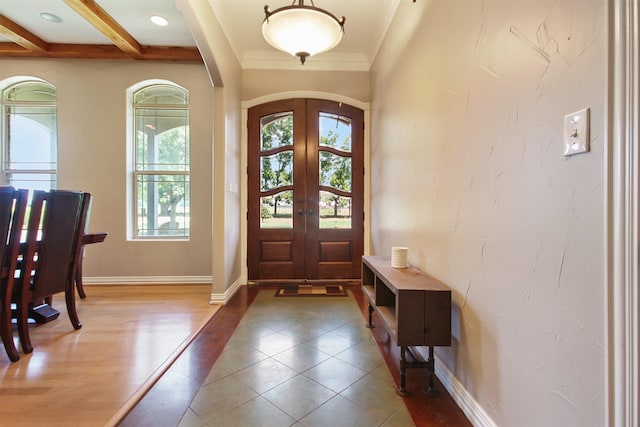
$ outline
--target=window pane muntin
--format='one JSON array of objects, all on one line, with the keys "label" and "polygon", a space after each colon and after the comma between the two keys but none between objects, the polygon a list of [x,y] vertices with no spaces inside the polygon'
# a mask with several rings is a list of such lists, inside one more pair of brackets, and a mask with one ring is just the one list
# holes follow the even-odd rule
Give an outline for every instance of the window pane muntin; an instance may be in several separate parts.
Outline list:
[{"label": "window pane muntin", "polygon": [[328,113],[321,112],[319,115],[319,145],[322,146],[331,147],[349,153],[352,151],[351,139],[352,129],[351,119],[350,118]]},{"label": "window pane muntin", "polygon": [[3,100],[9,103],[37,103],[49,105],[55,105],[57,100],[57,96],[55,87],[45,82],[37,81],[25,81],[13,85],[4,91],[3,96]]},{"label": "window pane muntin", "polygon": [[270,156],[261,156],[260,173],[261,191],[269,191],[283,186],[292,185],[293,183],[293,150],[286,150]]},{"label": "window pane muntin", "polygon": [[184,118],[188,118],[188,110],[183,107],[179,106],[149,107],[141,107],[139,106],[135,108],[137,118],[138,117],[159,118],[166,119],[170,119],[174,118],[178,120],[184,120]]},{"label": "window pane muntin", "polygon": [[24,188],[32,190],[38,190],[49,191],[49,190],[57,187],[57,177],[55,172],[51,173],[43,172],[27,172],[5,171],[5,181],[7,185],[11,185],[17,188]]},{"label": "window pane muntin", "polygon": [[265,196],[260,198],[261,209],[260,212],[260,228],[267,229],[293,229],[293,190],[288,190],[276,194],[272,196]]},{"label": "window pane muntin", "polygon": [[189,171],[189,119],[188,110],[164,109],[135,109],[136,125],[136,156],[135,167],[137,171],[152,170],[159,171],[163,170],[180,171]]},{"label": "window pane muntin", "polygon": [[141,173],[136,175],[136,211],[137,221],[136,228],[138,237],[188,237],[190,224],[189,175],[179,174],[153,174]]},{"label": "window pane muntin", "polygon": [[57,187],[57,116],[56,103],[57,99],[55,86],[40,80],[24,80],[8,87],[3,90],[0,99],[2,106],[2,165],[1,182],[21,188],[47,190]]},{"label": "window pane muntin", "polygon": [[133,101],[135,105],[141,104],[146,105],[180,105],[187,106],[189,103],[188,92],[180,87],[171,85],[162,84],[148,86],[140,90],[135,93]]},{"label": "window pane muntin", "polygon": [[346,197],[327,191],[320,191],[319,194],[319,228],[324,229],[352,229],[352,214],[351,210],[352,204],[352,200],[350,197]]},{"label": "window pane muntin", "polygon": [[6,106],[5,123],[8,143],[6,147],[5,169],[42,169],[50,171],[57,168],[57,116],[55,107]]},{"label": "window pane muntin", "polygon": [[330,152],[322,151],[319,154],[319,168],[320,172],[319,181],[320,185],[334,188],[338,190],[349,192],[351,191],[352,183],[352,162],[350,157],[341,156]]},{"label": "window pane muntin", "polygon": [[261,151],[266,151],[280,147],[291,146],[293,145],[293,112],[290,111],[286,112],[282,112],[262,117],[260,121]]},{"label": "window pane muntin", "polygon": [[189,132],[187,127],[181,128],[175,128],[158,135],[151,135],[138,133],[136,159],[136,170],[141,171],[189,171],[189,161],[188,142],[184,135]]},{"label": "window pane muntin", "polygon": [[[174,238],[189,237],[189,196],[189,124],[188,91],[176,86],[162,84],[145,87],[133,94],[133,115],[134,125],[133,158],[135,193],[134,238]],[[182,199],[173,202],[176,209],[175,213],[166,207],[171,204],[166,200],[171,190]],[[177,177],[182,177],[183,185],[179,185]]]}]

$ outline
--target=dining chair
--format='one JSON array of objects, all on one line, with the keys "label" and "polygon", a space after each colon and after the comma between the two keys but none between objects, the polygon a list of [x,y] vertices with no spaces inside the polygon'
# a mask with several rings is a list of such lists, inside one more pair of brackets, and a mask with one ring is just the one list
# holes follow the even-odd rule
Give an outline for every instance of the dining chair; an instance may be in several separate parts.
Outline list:
[{"label": "dining chair", "polygon": [[85,245],[99,243],[104,242],[109,233],[105,232],[87,233],[86,231],[83,237],[81,250],[76,273],[76,288],[81,299],[86,298],[86,294],[84,290],[83,281],[83,270],[82,270],[84,251]]},{"label": "dining chair", "polygon": [[15,273],[20,245],[20,238],[24,221],[28,197],[28,190],[18,190],[11,186],[0,186],[0,267],[1,271],[0,278],[0,335],[7,354],[11,361],[17,361],[20,357],[13,340],[12,326],[11,301]]},{"label": "dining chair", "polygon": [[23,245],[22,264],[19,269],[15,285],[13,300],[16,305],[17,317],[17,326],[21,344],[24,354],[31,353],[33,349],[29,334],[29,309],[44,300],[50,303],[53,295],[61,292],[65,293],[66,308],[72,325],[76,330],[82,327],[76,311],[74,282],[81,248],[86,215],[91,199],[90,193],[62,190],[35,191],[32,198],[25,241]]},{"label": "dining chair", "polygon": [[[106,232],[89,233],[88,230],[91,211],[92,199],[90,199],[87,209],[84,211],[83,222],[84,222],[83,229],[82,245],[81,246],[77,263],[77,268],[75,280],[75,285],[79,296],[82,299],[86,298],[86,294],[84,290],[83,281],[83,273],[82,269],[84,253],[84,249],[86,245],[91,244],[100,243],[104,241],[109,234]],[[87,193],[90,198],[91,195]]]}]

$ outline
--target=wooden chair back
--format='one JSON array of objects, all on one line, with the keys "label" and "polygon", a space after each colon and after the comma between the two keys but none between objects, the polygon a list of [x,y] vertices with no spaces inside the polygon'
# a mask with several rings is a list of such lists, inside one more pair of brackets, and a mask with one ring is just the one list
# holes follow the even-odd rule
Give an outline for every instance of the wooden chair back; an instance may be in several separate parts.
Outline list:
[{"label": "wooden chair back", "polygon": [[20,245],[20,241],[28,199],[28,190],[17,190],[11,186],[0,186],[0,308],[0,335],[5,349],[11,361],[17,361],[20,357],[13,340],[11,317],[11,300],[13,289],[13,285]]},{"label": "wooden chair back", "polygon": [[19,285],[19,295],[13,298],[18,307],[18,329],[24,353],[30,353],[32,348],[28,332],[28,304],[47,298],[64,291],[68,315],[74,328],[79,330],[82,326],[76,313],[74,282],[81,249],[85,223],[91,199],[91,194],[65,190],[52,190],[48,192],[36,191],[33,195],[26,236],[23,268],[20,272]]},{"label": "wooden chair back", "polygon": [[25,266],[26,271],[32,271],[31,289],[33,299],[43,298],[67,290],[72,271],[83,197],[83,193],[69,191],[53,190],[49,192],[36,191],[32,200],[26,239],[27,249],[27,254]]}]

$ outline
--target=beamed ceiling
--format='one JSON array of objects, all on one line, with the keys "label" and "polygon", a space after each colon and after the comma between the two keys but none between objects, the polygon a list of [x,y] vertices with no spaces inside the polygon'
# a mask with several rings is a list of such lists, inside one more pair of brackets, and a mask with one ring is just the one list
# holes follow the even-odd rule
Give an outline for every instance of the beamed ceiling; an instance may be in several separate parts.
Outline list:
[{"label": "beamed ceiling", "polygon": [[[136,2],[149,4],[148,12],[143,15],[144,23],[151,30],[155,29],[148,20],[150,15],[155,13],[169,15],[170,23],[178,26],[183,34],[177,45],[165,44],[146,44],[138,40],[129,32],[97,2],[93,0],[3,0],[0,4],[0,57],[27,57],[97,59],[123,59],[177,61],[201,61],[200,53],[194,44],[185,24],[181,19],[173,1],[157,1],[159,8],[150,1]],[[132,0],[105,1],[120,13],[123,9],[139,10],[140,4],[136,6]],[[63,23],[51,23],[39,17],[42,12],[52,13],[63,19]],[[82,38],[94,41],[89,43],[76,42]],[[57,38],[66,39],[70,42],[55,42]],[[101,33],[102,37],[96,36],[95,32]],[[87,23],[93,30],[86,29]],[[163,28],[159,27],[155,31],[160,32]],[[155,43],[160,38],[149,41]]]},{"label": "beamed ceiling", "polygon": [[[190,28],[192,24],[201,35],[202,23],[191,23],[181,14],[179,7],[192,1],[207,2],[211,7],[241,67],[245,69],[301,69],[298,60],[269,46],[263,38],[261,32],[265,3],[273,10],[292,4],[292,0],[0,0],[0,57],[155,60],[160,61],[202,61]],[[313,4],[338,16],[346,16],[345,32],[341,43],[331,51],[309,58],[303,69],[345,70],[368,71],[382,42],[383,38],[400,2],[412,3],[412,0],[315,0]],[[170,25],[159,27],[150,22],[150,15],[161,15],[168,19]],[[41,17],[42,12],[59,16],[61,23],[50,22]]]}]

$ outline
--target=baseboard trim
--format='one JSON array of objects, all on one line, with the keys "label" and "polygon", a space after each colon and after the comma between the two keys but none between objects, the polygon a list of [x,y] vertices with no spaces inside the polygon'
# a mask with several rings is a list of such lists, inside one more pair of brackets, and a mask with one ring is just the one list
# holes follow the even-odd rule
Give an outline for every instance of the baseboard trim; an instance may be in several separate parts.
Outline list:
[{"label": "baseboard trim", "polygon": [[228,288],[226,289],[224,293],[211,293],[210,302],[208,303],[212,305],[215,304],[226,304],[234,295],[238,290],[242,286],[246,284],[246,280],[240,277]]},{"label": "baseboard trim", "polygon": [[[116,276],[112,277],[83,277],[83,284],[91,286],[112,285],[149,285],[172,284],[212,284],[214,279],[210,276]],[[246,280],[242,275],[229,287],[222,293],[211,293],[209,304],[226,304],[241,287],[246,284]]]},{"label": "baseboard trim", "polygon": [[211,284],[213,280],[212,276],[123,276],[101,277],[85,277],[82,278],[85,285],[140,285],[163,284]]},{"label": "baseboard trim", "polygon": [[[478,427],[497,427],[497,425],[480,405],[444,364],[439,357],[435,356],[435,372],[437,377],[449,393],[456,403],[465,414],[473,426]],[[428,360],[428,354],[425,347],[421,347],[416,350],[424,360]]]}]

